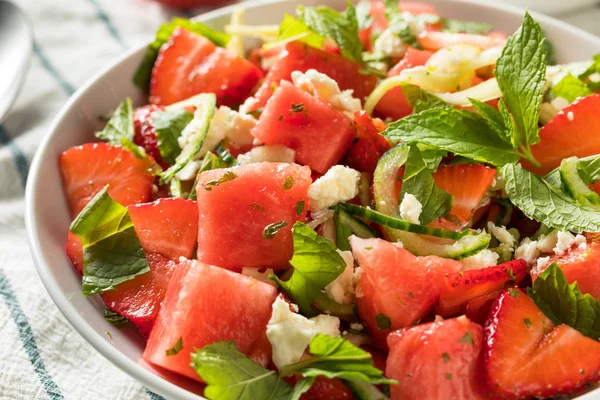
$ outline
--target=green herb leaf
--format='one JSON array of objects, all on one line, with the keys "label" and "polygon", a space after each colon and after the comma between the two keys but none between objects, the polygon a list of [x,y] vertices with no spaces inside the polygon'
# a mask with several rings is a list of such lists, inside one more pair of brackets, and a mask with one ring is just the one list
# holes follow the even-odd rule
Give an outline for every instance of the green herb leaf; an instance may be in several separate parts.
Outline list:
[{"label": "green herb leaf", "polygon": [[544,179],[523,169],[521,165],[509,165],[502,167],[501,173],[505,183],[505,189],[512,203],[522,211],[527,217],[543,223],[548,227],[577,233],[588,232],[600,232],[600,212],[582,206],[578,206],[570,196]]},{"label": "green herb leaf", "polygon": [[268,225],[264,228],[263,233],[263,238],[266,239],[272,239],[283,227],[287,226],[287,222],[285,221],[280,221]]},{"label": "green herb leaf", "polygon": [[446,19],[442,19],[443,26],[443,30],[447,32],[456,33],[484,34],[488,33],[494,28],[490,24],[472,21],[467,21],[452,19]]},{"label": "green herb leaf", "polygon": [[497,166],[517,162],[520,156],[516,150],[493,131],[481,116],[467,111],[450,108],[432,108],[415,115],[411,115],[390,124],[382,134],[392,140],[411,143],[419,143],[424,144],[482,162],[486,162]]},{"label": "green herb leaf", "polygon": [[579,97],[587,96],[592,94],[592,92],[585,83],[581,80],[568,73],[563,79],[559,81],[556,85],[552,87],[551,92],[554,97],[561,97],[565,99],[570,103]]},{"label": "green herb leaf", "polygon": [[384,330],[388,330],[391,329],[391,319],[387,316],[383,314],[379,313],[375,318],[375,319],[378,329]]},{"label": "green herb leaf", "polygon": [[600,302],[589,294],[582,294],[576,282],[569,284],[562,271],[556,263],[552,263],[534,282],[532,288],[528,293],[543,312],[556,324],[565,324],[579,331],[584,335],[596,340],[600,340]]},{"label": "green herb leaf", "polygon": [[444,352],[442,355],[444,363],[448,363],[450,361],[450,357],[448,353]]},{"label": "green herb leaf", "polygon": [[172,348],[166,350],[166,356],[173,356],[179,353],[183,348],[183,341],[181,336],[179,339]]},{"label": "green herb leaf", "polygon": [[295,206],[297,216],[300,216],[304,210],[305,205],[305,201],[303,200],[301,200],[296,203],[296,208]]},{"label": "green herb leaf", "polygon": [[367,224],[351,215],[340,207],[336,205],[333,218],[335,226],[336,234],[336,244],[339,249],[343,251],[350,250],[349,237],[353,234],[361,238],[373,238],[378,237],[372,229]]},{"label": "green herb leaf", "polygon": [[172,22],[161,25],[156,34],[155,40],[149,44],[148,48],[141,64],[133,77],[134,83],[139,87],[147,91],[149,86],[152,70],[160,49],[170,38],[176,28],[181,27],[189,31],[205,37],[211,41],[217,46],[224,47],[229,43],[230,36],[224,33],[216,31],[198,22],[193,22],[189,20],[180,18],[174,18]]},{"label": "green herb leaf", "polygon": [[217,155],[209,151],[205,156],[202,163],[197,175],[191,191],[188,197],[191,200],[197,200],[197,196],[196,189],[198,182],[201,173],[209,170],[226,168],[230,166]]},{"label": "green herb leaf", "polygon": [[418,41],[415,34],[412,31],[408,22],[402,14],[397,6],[398,3],[396,2],[396,11],[392,13],[387,13],[389,22],[387,30],[389,30],[401,39],[403,43],[407,44],[410,46],[418,49],[422,49],[422,47]]},{"label": "green herb leaf", "polygon": [[360,1],[356,4],[356,15],[359,27],[359,29],[367,29],[372,25],[373,21],[373,17],[371,14],[371,2],[366,0]]},{"label": "green herb leaf", "polygon": [[471,330],[469,330],[465,335],[458,340],[459,343],[466,343],[470,344],[474,346],[475,345]]},{"label": "green herb leaf", "polygon": [[207,191],[212,191],[213,187],[217,187],[226,182],[228,182],[237,178],[237,176],[234,172],[230,171],[226,171],[219,179],[209,181],[203,184],[204,189]]},{"label": "green herb leaf", "polygon": [[505,121],[501,112],[495,108],[479,100],[470,98],[469,100],[474,108],[478,111],[480,115],[484,117],[486,122],[490,129],[494,131],[498,137],[503,138],[506,143],[511,143],[510,137],[507,137],[507,127]]},{"label": "green herb leaf", "polygon": [[176,157],[175,164],[161,174],[159,182],[164,183],[169,180],[185,167],[196,155],[201,149],[209,129],[212,118],[216,109],[216,96],[211,93],[198,95],[198,101],[196,109],[194,113],[192,121],[187,124],[186,129],[192,130],[190,137],[194,138],[182,149],[180,154]]},{"label": "green herb leaf", "polygon": [[282,190],[285,191],[285,190],[289,190],[293,187],[294,181],[294,177],[292,176],[287,176],[284,180],[282,184]]},{"label": "green herb leaf", "polygon": [[305,360],[286,366],[280,370],[281,376],[288,376],[294,374],[299,374],[305,377],[311,377],[324,376],[331,379],[338,378],[353,381],[361,381],[369,383],[378,384],[384,383],[393,384],[398,382],[385,378],[382,371],[374,367],[371,354],[364,350],[341,338],[335,338],[327,335],[317,334],[313,339],[309,347],[309,352],[314,356]]},{"label": "green herb leaf", "polygon": [[306,393],[312,386],[316,378],[312,377],[308,377],[300,380],[294,385],[292,397],[291,396],[290,400],[299,400],[302,396],[302,394]]},{"label": "green herb leaf", "polygon": [[428,109],[433,108],[446,107],[451,108],[453,107],[436,96],[423,90],[415,85],[404,84],[401,85],[403,93],[407,100],[409,105],[413,107],[413,113],[416,114]]},{"label": "green herb leaf", "polygon": [[539,130],[538,126],[540,107],[543,96],[546,73],[546,52],[544,46],[544,36],[538,23],[526,12],[522,25],[516,33],[509,38],[500,58],[497,60],[495,76],[514,121],[515,126],[516,142],[526,156],[530,156],[530,146],[539,142]]},{"label": "green herb leaf", "polygon": [[133,141],[135,132],[134,130],[133,111],[132,99],[128,98],[120,104],[110,118],[102,131],[96,133],[95,136],[113,145],[122,147],[132,152],[137,158],[146,158],[147,156],[143,148],[136,145]]},{"label": "green herb leaf", "polygon": [[296,40],[316,48],[322,48],[326,38],[313,31],[307,25],[288,14],[285,14],[283,19],[279,27],[279,31],[278,36],[274,43],[278,43]]},{"label": "green herb leaf", "polygon": [[270,276],[300,309],[301,313],[307,316],[314,315],[312,303],[316,295],[344,271],[346,264],[342,257],[337,253],[335,245],[326,239],[320,236],[308,226],[297,221],[293,228],[293,241],[294,253],[290,263],[294,268],[291,278],[287,281],[282,281],[274,275]]},{"label": "green herb leaf", "polygon": [[105,308],[104,312],[104,316],[105,320],[116,326],[121,326],[126,324],[130,321],[118,313],[112,311],[107,308]]},{"label": "green herb leaf", "polygon": [[210,344],[192,354],[192,366],[207,384],[203,395],[211,400],[245,400],[268,399],[288,399],[292,396],[293,388],[280,378],[275,371],[266,369],[255,363],[242,353],[238,349],[233,341]]},{"label": "green herb leaf", "polygon": [[108,191],[108,184],[94,196],[72,223],[70,227],[70,231],[81,239],[83,247],[87,247],[100,241],[110,236],[124,231],[133,226],[128,210],[109,196]]},{"label": "green herb leaf", "polygon": [[193,114],[186,110],[175,110],[159,111],[155,112],[151,125],[155,128],[157,140],[157,146],[163,160],[170,164],[174,164],[178,155],[182,152],[177,140],[186,126],[190,123],[193,118]]}]

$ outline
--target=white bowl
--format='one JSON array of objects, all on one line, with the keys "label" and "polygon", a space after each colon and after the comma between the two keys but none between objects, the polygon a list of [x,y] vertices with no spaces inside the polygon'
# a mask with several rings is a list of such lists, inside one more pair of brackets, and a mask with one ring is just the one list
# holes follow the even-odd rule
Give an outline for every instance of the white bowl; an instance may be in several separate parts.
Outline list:
[{"label": "white bowl", "polygon": [[[101,128],[98,117],[112,111],[125,98],[130,96],[138,106],[145,102],[143,93],[133,85],[131,78],[146,49],[140,48],[127,54],[92,79],[73,95],[58,115],[38,151],[32,164],[26,191],[26,224],[31,251],[41,279],[53,300],[67,319],[82,336],[106,358],[146,386],[169,399],[198,399],[199,385],[163,370],[159,371],[142,360],[143,343],[133,330],[118,330],[103,318],[103,305],[97,297],[87,298],[81,292],[81,281],[64,252],[70,219],[57,162],[60,153],[70,147],[94,140],[93,132]],[[512,32],[520,25],[525,10],[503,5],[474,1],[453,1],[431,0],[443,16],[492,23],[496,29]],[[574,27],[541,15],[535,15],[556,48],[557,58],[561,63],[588,59],[600,50],[600,39]],[[317,5],[317,0],[270,0],[242,3],[246,9],[245,20],[248,24],[277,24],[285,12],[292,13],[298,5]],[[235,5],[201,15],[198,20],[220,30],[227,22]],[[328,2],[332,7],[343,8],[347,0],[332,0]],[[600,399],[600,391],[580,397],[587,400]],[[112,333],[110,338],[106,333],[107,329]]]}]

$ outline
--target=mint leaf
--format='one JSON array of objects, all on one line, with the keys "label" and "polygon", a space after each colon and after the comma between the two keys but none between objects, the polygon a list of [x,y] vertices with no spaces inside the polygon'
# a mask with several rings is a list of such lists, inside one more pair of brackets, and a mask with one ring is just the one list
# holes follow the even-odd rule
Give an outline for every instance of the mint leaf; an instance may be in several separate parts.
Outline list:
[{"label": "mint leaf", "polygon": [[300,400],[302,396],[302,394],[306,393],[312,386],[316,378],[312,377],[308,377],[301,380],[296,383],[293,389],[293,393],[291,398],[289,399],[292,400]]},{"label": "mint leaf", "polygon": [[[307,25],[288,14],[284,14],[284,17],[279,27],[279,32],[277,38],[274,43],[280,43],[296,40],[316,48],[322,48],[323,44],[326,39],[325,37],[320,35],[312,30]],[[270,43],[264,46],[270,47]]]},{"label": "mint leaf", "polygon": [[509,165],[502,167],[501,173],[505,183],[505,189],[512,203],[520,209],[527,217],[543,223],[548,227],[577,233],[588,232],[600,232],[600,212],[586,207],[578,206],[570,196],[550,183],[545,179],[523,169],[521,165]]},{"label": "mint leaf", "polygon": [[220,342],[208,345],[192,354],[192,366],[198,374],[207,384],[203,395],[212,400],[245,400],[268,399],[289,399],[292,395],[293,389],[273,371],[264,368],[255,363],[238,350],[234,341]]},{"label": "mint leaf", "polygon": [[[473,106],[485,120],[490,129],[494,131],[499,138],[507,139],[506,134],[506,126],[505,121],[501,112],[488,104],[473,98],[469,98],[469,100]],[[510,139],[504,141],[510,144]]]},{"label": "mint leaf", "polygon": [[207,191],[212,191],[213,187],[217,187],[224,183],[228,182],[237,178],[237,176],[234,172],[230,171],[226,171],[219,179],[209,181],[203,184],[203,188]]},{"label": "mint leaf", "polygon": [[444,107],[453,107],[436,96],[423,90],[417,86],[406,84],[401,85],[403,93],[407,100],[409,105],[413,107],[413,113],[416,114],[420,113],[420,112],[431,108]]},{"label": "mint leaf", "polygon": [[382,134],[394,141],[425,144],[440,149],[448,151],[482,162],[486,162],[497,166],[517,162],[520,157],[517,151],[508,144],[490,128],[481,116],[467,111],[450,108],[434,108],[423,111],[419,114],[408,116],[390,124]]},{"label": "mint leaf", "polygon": [[339,12],[329,7],[323,6],[310,7],[298,6],[297,13],[301,21],[312,30],[321,36],[333,39],[339,47],[343,56],[351,60],[361,63],[363,47],[359,37],[359,31],[355,8],[350,2],[344,12]]},{"label": "mint leaf", "polygon": [[296,222],[293,228],[293,241],[294,253],[290,263],[294,268],[291,278],[287,281],[282,281],[275,275],[270,276],[300,309],[301,313],[307,316],[315,315],[311,305],[315,297],[330,283],[334,280],[344,271],[346,264],[342,257],[337,253],[335,245],[326,239],[320,236],[308,226],[300,222]]},{"label": "mint leaf", "polygon": [[389,30],[401,39],[403,43],[408,44],[408,45],[417,49],[422,49],[422,47],[418,41],[415,34],[412,31],[408,22],[399,10],[397,1],[396,4],[396,11],[391,13],[387,13],[388,18],[389,22],[387,30]]},{"label": "mint leaf", "polygon": [[310,343],[309,352],[314,356],[312,357],[284,367],[280,371],[281,376],[288,376],[294,374],[299,374],[305,377],[311,377],[324,376],[331,379],[338,378],[353,381],[363,381],[369,383],[379,384],[383,383],[394,384],[398,382],[385,378],[382,371],[374,367],[373,360],[370,353],[354,345],[348,341],[342,338],[336,338],[322,334],[317,334]]},{"label": "mint leaf", "polygon": [[83,252],[84,270],[83,268],[82,293],[87,296],[115,289],[119,284],[134,279],[136,276],[151,272],[143,250],[133,227],[131,227],[123,231],[109,236],[102,240],[84,248]]},{"label": "mint leaf", "polygon": [[565,324],[579,331],[584,335],[596,340],[600,340],[600,302],[589,294],[582,294],[578,287],[577,282],[570,284],[567,281],[563,272],[556,263],[552,263],[533,283],[532,289],[528,293],[541,310],[556,324]]},{"label": "mint leaf", "polygon": [[568,73],[565,77],[554,86],[552,87],[551,92],[554,97],[561,97],[565,99],[570,103],[576,99],[580,97],[591,95],[593,93],[583,81],[579,79]]},{"label": "mint leaf", "polygon": [[81,239],[84,248],[117,233],[121,232],[133,226],[132,222],[127,209],[117,202],[112,199],[108,194],[108,189],[109,185],[107,185],[95,195],[75,219],[70,226],[70,231]]},{"label": "mint leaf", "polygon": [[166,350],[166,356],[173,356],[179,353],[183,348],[183,341],[182,337],[180,337],[173,347],[169,349]]},{"label": "mint leaf", "polygon": [[164,161],[170,164],[176,163],[176,158],[181,152],[177,139],[180,137],[183,130],[189,124],[193,118],[193,114],[186,110],[168,110],[166,111],[157,111],[152,120],[152,125],[156,132],[157,142],[157,146],[161,156]]},{"label": "mint leaf", "polygon": [[197,175],[191,191],[188,198],[192,200],[197,200],[197,196],[196,189],[198,182],[201,173],[209,170],[226,168],[230,166],[217,155],[209,151],[205,156],[202,163]]},{"label": "mint leaf", "polygon": [[378,329],[387,330],[391,329],[391,319],[387,316],[381,313],[377,315],[376,314],[375,319]]},{"label": "mint leaf", "polygon": [[263,233],[263,235],[262,235],[264,239],[272,239],[280,230],[286,226],[287,226],[287,222],[285,221],[280,221],[268,225],[264,228]]},{"label": "mint leaf", "polygon": [[132,152],[137,158],[146,158],[147,156],[143,148],[136,145],[133,141],[135,132],[134,128],[133,113],[133,107],[131,99],[128,98],[120,104],[110,118],[102,131],[96,133],[95,136],[115,146],[120,146]]},{"label": "mint leaf", "polygon": [[426,225],[439,217],[446,215],[452,207],[453,200],[453,196],[436,186],[431,172],[427,167],[422,158],[418,146],[410,145],[404,173],[409,175],[403,179],[402,189],[400,197],[400,202],[404,198],[406,194],[413,194],[422,206],[422,211],[419,218],[422,225]]},{"label": "mint leaf", "polygon": [[580,79],[584,79],[595,73],[600,73],[600,54],[596,54],[593,58],[591,65],[587,68],[585,72],[584,72],[577,77]]},{"label": "mint leaf", "polygon": [[452,19],[448,19],[444,18],[442,21],[444,31],[452,33],[460,33],[481,34],[485,34],[490,32],[494,28],[490,24],[472,21],[467,21]]},{"label": "mint leaf", "polygon": [[516,142],[523,153],[527,158],[533,158],[529,147],[539,141],[539,131],[538,126],[540,107],[543,96],[546,73],[546,52],[544,46],[544,36],[538,23],[526,12],[522,25],[516,33],[509,38],[502,54],[497,61],[495,74],[497,81],[514,121]]},{"label": "mint leaf", "polygon": [[172,22],[161,25],[156,34],[155,40],[149,44],[148,48],[141,64],[135,74],[133,78],[135,84],[142,89],[148,91],[152,70],[160,49],[170,38],[176,28],[181,27],[189,31],[205,37],[211,41],[217,46],[224,47],[229,43],[230,36],[224,33],[216,31],[201,23],[181,18],[174,18]]},{"label": "mint leaf", "polygon": [[216,109],[216,96],[211,93],[198,95],[198,100],[192,121],[184,128],[190,130],[189,138],[191,138],[178,156],[176,157],[175,164],[165,171],[160,176],[160,183],[162,184],[171,179],[188,164],[201,149],[209,129],[212,118]]},{"label": "mint leaf", "polygon": [[114,312],[107,308],[105,308],[104,312],[104,316],[105,320],[116,326],[121,326],[126,324],[130,321],[118,313]]}]

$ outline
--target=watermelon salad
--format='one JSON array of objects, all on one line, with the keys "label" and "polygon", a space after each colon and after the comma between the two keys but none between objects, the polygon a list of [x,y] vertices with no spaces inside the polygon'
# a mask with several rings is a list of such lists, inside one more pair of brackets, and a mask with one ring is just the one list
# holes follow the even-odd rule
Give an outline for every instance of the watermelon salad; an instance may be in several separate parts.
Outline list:
[{"label": "watermelon salad", "polygon": [[236,11],[222,33],[197,22],[179,19],[161,26],[133,79],[148,94],[149,104],[136,106],[124,98],[92,142],[66,150],[58,160],[72,219],[65,250],[81,280],[84,295],[99,295],[106,306],[105,318],[117,327],[134,326],[145,343],[144,360],[151,366],[197,381],[207,399],[532,399],[574,397],[597,386],[600,372],[600,57],[559,65],[538,23],[527,12],[518,31],[505,34],[484,23],[444,18],[429,4],[390,1],[361,2],[340,12],[324,6],[298,8],[296,15],[284,15],[280,26],[244,26],[242,9]]}]

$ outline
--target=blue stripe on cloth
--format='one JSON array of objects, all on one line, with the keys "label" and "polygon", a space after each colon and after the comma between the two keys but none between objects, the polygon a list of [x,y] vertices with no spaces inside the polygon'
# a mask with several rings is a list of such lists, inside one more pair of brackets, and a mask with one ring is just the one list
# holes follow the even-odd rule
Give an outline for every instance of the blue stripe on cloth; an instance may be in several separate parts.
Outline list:
[{"label": "blue stripe on cloth", "polygon": [[58,71],[52,64],[46,56],[36,41],[34,41],[34,52],[39,59],[42,65],[47,72],[49,72],[65,92],[70,95],[74,93],[75,89]]},{"label": "blue stripe on cloth", "polygon": [[10,312],[12,318],[18,329],[21,341],[32,365],[47,393],[51,400],[63,400],[64,398],[60,390],[48,372],[39,352],[32,330],[27,318],[19,304],[8,280],[2,269],[0,269],[0,296],[4,301]]},{"label": "blue stripe on cloth", "polygon": [[145,389],[148,396],[151,400],[166,400],[161,396],[153,392],[146,388],[147,389]]},{"label": "blue stripe on cloth", "polygon": [[10,151],[13,157],[17,169],[20,176],[22,187],[25,188],[27,180],[29,169],[29,164],[27,159],[25,155],[18,145],[17,145],[7,133],[3,126],[0,124],[0,145],[7,147]]},{"label": "blue stripe on cloth", "polygon": [[111,35],[116,41],[120,43],[123,48],[127,48],[128,47],[119,33],[112,21],[108,15],[101,6],[97,0],[88,0],[95,8],[97,13],[97,17],[104,23],[107,29]]}]

